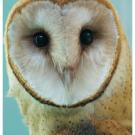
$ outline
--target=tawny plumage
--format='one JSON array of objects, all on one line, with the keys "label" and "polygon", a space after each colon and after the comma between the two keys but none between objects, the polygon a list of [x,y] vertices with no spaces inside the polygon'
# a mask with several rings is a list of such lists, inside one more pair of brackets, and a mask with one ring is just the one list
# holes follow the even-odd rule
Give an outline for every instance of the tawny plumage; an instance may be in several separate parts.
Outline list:
[{"label": "tawny plumage", "polygon": [[114,8],[110,2],[106,0],[25,0],[20,0],[12,9],[7,20],[5,36],[6,51],[10,90],[9,94],[16,98],[23,116],[29,128],[29,135],[79,135],[77,134],[85,135],[87,134],[94,135],[105,133],[107,135],[121,135],[125,134],[130,135],[129,129],[132,129],[131,100],[131,60],[130,51],[119,19]]}]

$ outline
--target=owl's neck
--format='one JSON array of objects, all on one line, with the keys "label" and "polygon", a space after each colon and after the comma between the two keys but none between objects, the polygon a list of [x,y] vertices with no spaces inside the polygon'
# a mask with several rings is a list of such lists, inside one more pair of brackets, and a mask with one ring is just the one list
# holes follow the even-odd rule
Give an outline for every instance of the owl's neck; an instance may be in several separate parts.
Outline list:
[{"label": "owl's neck", "polygon": [[89,135],[87,134],[92,135],[96,135],[96,132],[94,127],[90,122],[88,119],[79,120],[81,119],[77,120],[79,121],[74,121],[74,119],[70,120],[66,122],[61,119],[57,119],[57,122],[55,118],[55,120],[45,120],[44,118],[40,118],[39,122],[34,124],[29,125],[30,135],[76,135],[80,134]]},{"label": "owl's neck", "polygon": [[[39,102],[34,99],[28,94],[24,91],[20,90],[20,94],[17,95],[19,95],[18,100],[19,106],[20,104],[21,111],[29,128],[29,135],[66,135],[67,133],[70,135],[74,135],[84,131],[82,130],[87,129],[86,132],[91,132],[89,131],[92,127],[86,112],[83,111],[85,110],[81,108],[73,109],[64,109],[52,107],[45,105],[40,104]],[[93,133],[92,135],[94,135]]]},{"label": "owl's neck", "polygon": [[[40,111],[33,108],[35,115],[27,115],[28,118],[26,119],[28,120],[30,124],[29,125],[30,135],[66,135],[77,135],[82,132],[83,133],[91,135],[95,135],[95,130],[90,122],[90,120],[86,117],[84,113],[82,115],[82,112],[77,112],[77,110],[74,111],[74,110],[70,112],[71,111],[65,110],[61,110],[64,112],[60,113],[54,110],[54,109],[50,108],[49,107],[50,111],[44,110],[44,112],[39,113]],[[54,113],[51,112],[56,112],[56,114]],[[48,109],[48,107],[45,108]],[[92,134],[89,133],[92,132]]]}]

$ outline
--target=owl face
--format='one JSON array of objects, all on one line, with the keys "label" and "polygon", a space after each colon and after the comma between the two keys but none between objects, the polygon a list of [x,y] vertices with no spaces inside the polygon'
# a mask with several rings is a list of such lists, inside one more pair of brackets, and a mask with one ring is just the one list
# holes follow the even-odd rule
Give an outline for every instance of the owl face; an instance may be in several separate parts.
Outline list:
[{"label": "owl face", "polygon": [[64,106],[68,107],[77,106],[81,104],[85,104],[90,101],[96,100],[103,92],[110,81],[116,66],[117,56],[117,51],[119,39],[119,33],[113,11],[106,7],[106,6],[95,0],[78,0],[61,6],[50,1],[41,0],[43,1],[32,1],[28,3],[13,15],[13,19],[10,23],[7,29],[8,45],[8,60],[11,67],[17,78],[25,89],[36,99],[43,103],[51,104],[57,106]]}]

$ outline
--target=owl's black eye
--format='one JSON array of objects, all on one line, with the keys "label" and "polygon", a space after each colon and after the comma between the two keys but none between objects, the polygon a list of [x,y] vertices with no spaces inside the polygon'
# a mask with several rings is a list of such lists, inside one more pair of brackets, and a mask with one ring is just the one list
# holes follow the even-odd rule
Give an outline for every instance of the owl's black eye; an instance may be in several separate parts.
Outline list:
[{"label": "owl's black eye", "polygon": [[83,48],[84,47],[90,45],[93,41],[93,32],[89,29],[83,29],[80,34],[80,42]]},{"label": "owl's black eye", "polygon": [[43,32],[38,32],[34,34],[33,37],[33,42],[35,46],[40,48],[41,47],[46,47],[49,43],[49,38],[48,34],[47,34]]}]

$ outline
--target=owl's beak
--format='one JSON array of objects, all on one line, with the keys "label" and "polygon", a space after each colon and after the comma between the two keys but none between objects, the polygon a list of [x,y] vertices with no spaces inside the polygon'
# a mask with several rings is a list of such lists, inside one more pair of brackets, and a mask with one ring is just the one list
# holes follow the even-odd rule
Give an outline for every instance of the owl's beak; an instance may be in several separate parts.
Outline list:
[{"label": "owl's beak", "polygon": [[72,83],[74,79],[80,63],[81,54],[81,50],[77,45],[71,44],[67,43],[69,44],[67,44],[62,43],[58,46],[53,47],[50,53],[52,61],[53,64],[55,68],[60,76],[62,81],[63,81],[63,83],[68,85]]},{"label": "owl's beak", "polygon": [[54,66],[58,73],[65,87],[67,87],[67,89],[70,89],[71,84],[72,84],[74,79],[75,79],[76,74],[79,67],[81,54],[80,52],[80,48],[74,45],[69,43],[67,44],[62,43],[58,46],[54,46],[58,48],[56,50],[56,48],[54,49],[53,47],[53,50],[51,54],[51,57],[53,61]]},{"label": "owl's beak", "polygon": [[69,90],[71,85],[72,84],[76,74],[77,70],[78,69],[64,68],[62,73],[59,73],[59,75],[65,87]]}]

